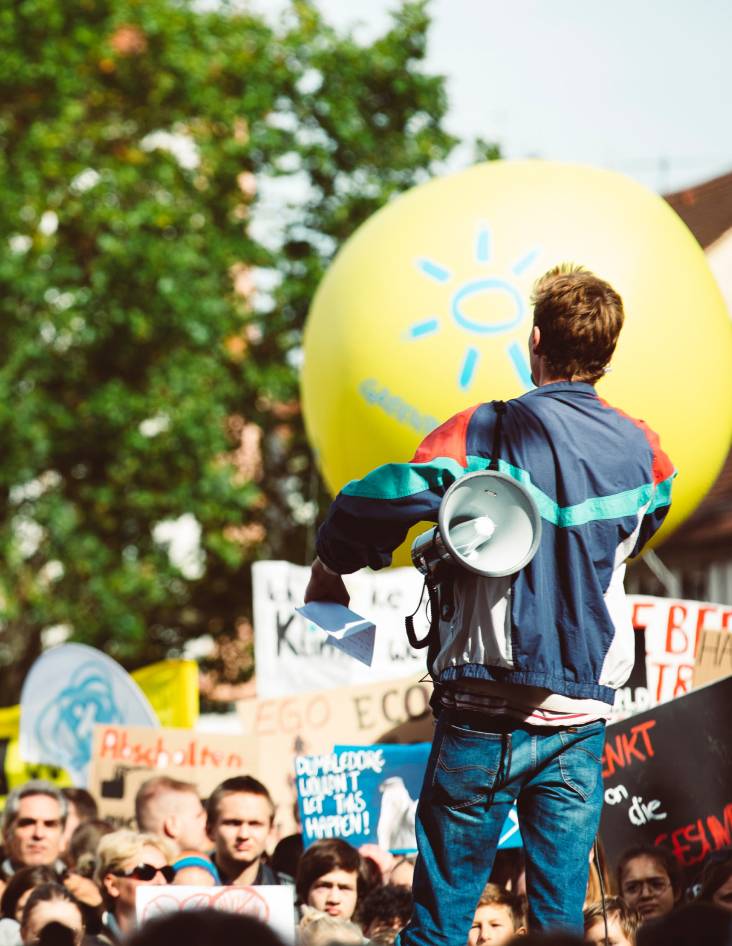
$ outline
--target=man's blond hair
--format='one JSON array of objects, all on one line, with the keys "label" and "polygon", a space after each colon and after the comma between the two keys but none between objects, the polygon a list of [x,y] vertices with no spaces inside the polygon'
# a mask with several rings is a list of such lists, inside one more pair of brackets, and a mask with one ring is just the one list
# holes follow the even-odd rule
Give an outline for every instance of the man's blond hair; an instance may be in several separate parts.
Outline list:
[{"label": "man's blond hair", "polygon": [[480,897],[476,910],[482,906],[505,906],[511,915],[514,931],[527,925],[526,906],[524,898],[497,884],[488,882],[485,887]]},{"label": "man's blond hair", "polygon": [[177,806],[177,797],[181,794],[191,794],[198,798],[198,791],[195,785],[165,776],[153,776],[142,784],[138,790],[135,799],[135,809],[137,825],[140,831],[145,832],[162,834],[163,822],[168,815],[174,812]]},{"label": "man's blond hair", "polygon": [[557,378],[594,383],[605,373],[615,348],[624,319],[623,303],[619,295],[609,284],[581,266],[569,263],[563,263],[553,268],[538,279],[533,289],[534,323],[540,330],[539,354],[543,357],[552,375]]},{"label": "man's blond hair", "polygon": [[641,915],[633,909],[620,897],[606,898],[605,902],[597,901],[590,904],[583,911],[585,933],[598,920],[604,920],[606,914],[609,921],[616,919],[626,939],[632,944],[636,943],[637,931],[641,924]]}]

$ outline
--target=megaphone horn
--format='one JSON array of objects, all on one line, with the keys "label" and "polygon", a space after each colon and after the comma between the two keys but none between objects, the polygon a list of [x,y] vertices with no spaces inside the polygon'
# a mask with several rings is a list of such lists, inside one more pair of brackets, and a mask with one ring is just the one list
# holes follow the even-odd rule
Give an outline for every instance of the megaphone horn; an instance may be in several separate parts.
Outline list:
[{"label": "megaphone horn", "polygon": [[431,574],[442,563],[451,562],[485,577],[502,577],[515,573],[531,561],[538,548],[541,537],[541,518],[534,499],[523,485],[506,474],[491,469],[465,475],[454,482],[445,493],[440,506],[437,525],[414,540],[411,552],[413,564],[423,574]]}]

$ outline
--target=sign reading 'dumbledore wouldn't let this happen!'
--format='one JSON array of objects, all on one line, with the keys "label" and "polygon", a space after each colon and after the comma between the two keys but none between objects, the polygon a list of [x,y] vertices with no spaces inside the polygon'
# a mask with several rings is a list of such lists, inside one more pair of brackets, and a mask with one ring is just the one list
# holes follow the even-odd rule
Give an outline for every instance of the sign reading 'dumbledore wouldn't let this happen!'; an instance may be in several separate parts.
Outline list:
[{"label": "sign reading 'dumbledore wouldn't let this happen!'", "polygon": [[[356,847],[370,842],[397,855],[416,851],[415,823],[417,806],[430,751],[430,743],[406,745],[335,746],[332,752],[322,755],[300,756],[295,759],[296,784],[305,846],[324,838],[339,837]],[[499,848],[519,846],[521,842],[515,808],[506,820],[499,841]]]}]

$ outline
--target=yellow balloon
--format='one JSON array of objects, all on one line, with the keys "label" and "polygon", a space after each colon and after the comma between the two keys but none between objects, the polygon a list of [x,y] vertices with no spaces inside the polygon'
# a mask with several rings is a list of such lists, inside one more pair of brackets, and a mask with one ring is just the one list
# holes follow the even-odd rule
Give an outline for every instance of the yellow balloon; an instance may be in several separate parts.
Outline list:
[{"label": "yellow balloon", "polygon": [[579,262],[612,284],[623,297],[626,319],[610,372],[597,386],[601,397],[654,428],[679,471],[671,511],[660,535],[665,536],[691,513],[716,478],[729,448],[732,425],[732,322],[704,254],[682,221],[662,198],[620,174],[590,167],[539,161],[485,163],[412,189],[368,219],[344,245],[325,276],[314,299],[305,330],[302,393],[306,428],[327,485],[335,493],[347,482],[386,462],[408,459],[429,430],[463,408],[486,400],[516,397],[531,387],[526,352],[531,323],[530,291],[537,277],[561,261]]}]

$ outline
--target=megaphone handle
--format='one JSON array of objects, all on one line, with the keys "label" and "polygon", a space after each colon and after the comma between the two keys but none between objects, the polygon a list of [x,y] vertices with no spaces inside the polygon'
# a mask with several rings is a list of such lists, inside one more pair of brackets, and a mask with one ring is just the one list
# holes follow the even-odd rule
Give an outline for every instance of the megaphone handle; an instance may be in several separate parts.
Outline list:
[{"label": "megaphone handle", "polygon": [[[409,643],[415,649],[422,649],[429,646],[434,637],[438,633],[439,613],[439,602],[437,590],[428,573],[425,578],[420,598],[416,610],[410,615],[405,617],[405,627]],[[414,627],[414,617],[417,613],[422,603],[425,589],[427,589],[430,602],[430,626],[423,640],[417,638]]]},{"label": "megaphone handle", "polygon": [[499,400],[492,402],[496,416],[492,448],[492,454],[489,469],[495,471],[499,471],[499,457],[501,445],[503,419],[506,412],[506,402]]}]

